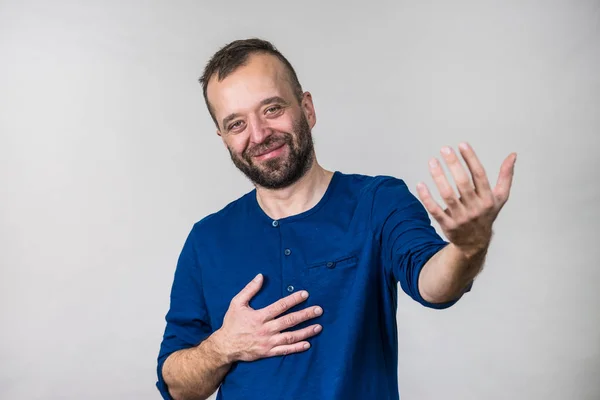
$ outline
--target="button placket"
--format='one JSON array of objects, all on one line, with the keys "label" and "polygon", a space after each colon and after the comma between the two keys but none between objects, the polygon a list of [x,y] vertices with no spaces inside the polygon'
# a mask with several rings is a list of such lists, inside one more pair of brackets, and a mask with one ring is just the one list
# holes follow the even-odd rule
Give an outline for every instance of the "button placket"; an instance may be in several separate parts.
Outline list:
[{"label": "button placket", "polygon": [[275,224],[276,221],[273,221],[274,225],[273,226],[277,225],[279,229],[281,241],[280,254],[282,254],[281,259],[281,276],[282,280],[281,282],[283,295],[286,296],[295,291],[298,285],[297,278],[295,271],[295,259],[291,244],[287,239],[289,237],[288,232],[288,225],[279,223]]}]

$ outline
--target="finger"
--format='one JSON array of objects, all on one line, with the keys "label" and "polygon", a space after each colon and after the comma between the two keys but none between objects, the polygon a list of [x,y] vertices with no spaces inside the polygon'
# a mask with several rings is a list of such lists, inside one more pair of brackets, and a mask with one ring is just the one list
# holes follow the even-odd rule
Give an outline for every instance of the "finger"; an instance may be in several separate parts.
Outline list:
[{"label": "finger", "polygon": [[323,309],[318,306],[309,308],[285,315],[267,323],[268,329],[272,332],[280,332],[284,330],[292,327],[300,323],[319,316],[323,314]]},{"label": "finger", "polygon": [[259,274],[250,282],[232,299],[232,303],[235,303],[242,306],[248,306],[251,299],[258,293],[261,288],[264,279],[262,274]]},{"label": "finger", "polygon": [[299,342],[291,345],[287,345],[277,346],[272,349],[267,353],[267,357],[280,356],[284,356],[289,354],[302,352],[308,350],[310,347],[310,343],[305,341]]},{"label": "finger", "polygon": [[463,213],[463,208],[464,208],[456,196],[455,191],[449,183],[441,166],[437,159],[434,158],[430,160],[429,165],[430,173],[435,183],[442,198],[446,204],[452,211],[453,215],[456,217]]},{"label": "finger", "polygon": [[450,172],[452,175],[457,187],[462,202],[468,204],[476,200],[476,195],[471,178],[462,165],[457,155],[451,147],[444,146],[440,152],[446,163]]},{"label": "finger", "polygon": [[296,331],[290,332],[286,332],[278,334],[274,336],[273,341],[274,347],[278,346],[287,345],[291,345],[317,335],[322,329],[321,325],[316,324]]},{"label": "finger", "polygon": [[426,185],[421,181],[417,186],[417,192],[418,196],[426,209],[436,220],[442,227],[449,227],[453,225],[453,220],[438,204],[433,198],[430,193]]},{"label": "finger", "polygon": [[490,196],[492,194],[488,178],[484,168],[473,149],[468,143],[464,142],[459,145],[459,150],[468,167],[473,179],[476,191],[479,196],[484,198]]},{"label": "finger", "polygon": [[516,161],[516,153],[511,153],[504,161],[501,166],[497,183],[493,190],[493,194],[496,200],[499,204],[500,208],[505,204],[508,199],[510,192],[511,187],[514,174],[514,168]]},{"label": "finger", "polygon": [[259,311],[263,314],[264,321],[268,321],[272,320],[290,309],[296,305],[304,301],[308,298],[308,291],[300,291],[279,300],[265,307]]}]

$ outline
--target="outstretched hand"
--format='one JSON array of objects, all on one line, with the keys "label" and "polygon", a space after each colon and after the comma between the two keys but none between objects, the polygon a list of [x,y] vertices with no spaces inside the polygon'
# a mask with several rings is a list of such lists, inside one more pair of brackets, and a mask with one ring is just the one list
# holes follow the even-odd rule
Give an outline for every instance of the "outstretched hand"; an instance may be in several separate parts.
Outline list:
[{"label": "outstretched hand", "polygon": [[459,150],[470,172],[465,171],[453,149],[449,147],[442,147],[441,153],[452,175],[458,190],[458,196],[448,181],[440,163],[436,158],[432,158],[429,163],[430,172],[442,198],[447,206],[444,210],[432,197],[430,191],[422,181],[417,186],[418,195],[428,212],[436,219],[448,240],[468,255],[475,254],[488,248],[492,235],[492,224],[509,197],[516,159],[516,153],[511,153],[502,163],[496,186],[492,189],[483,167],[472,148],[467,143],[460,143]]}]

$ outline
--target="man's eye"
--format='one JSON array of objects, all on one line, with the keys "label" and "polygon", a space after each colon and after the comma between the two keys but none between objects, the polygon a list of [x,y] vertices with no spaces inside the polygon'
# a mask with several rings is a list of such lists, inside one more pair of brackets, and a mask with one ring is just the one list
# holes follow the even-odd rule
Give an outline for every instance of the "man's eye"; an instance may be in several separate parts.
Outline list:
[{"label": "man's eye", "polygon": [[229,130],[234,129],[240,126],[241,126],[242,121],[241,123],[241,121],[236,121],[238,122],[235,122],[228,127]]},{"label": "man's eye", "polygon": [[266,111],[268,113],[273,113],[279,111],[281,108],[281,106],[271,106],[273,107],[269,107]]}]

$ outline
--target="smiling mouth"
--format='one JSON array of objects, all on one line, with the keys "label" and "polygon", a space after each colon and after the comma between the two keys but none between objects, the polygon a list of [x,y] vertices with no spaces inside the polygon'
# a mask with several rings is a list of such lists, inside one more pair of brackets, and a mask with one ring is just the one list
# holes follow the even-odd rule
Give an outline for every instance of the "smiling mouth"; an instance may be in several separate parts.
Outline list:
[{"label": "smiling mouth", "polygon": [[285,143],[281,143],[281,144],[267,150],[259,153],[259,154],[254,155],[254,158],[259,158],[257,159],[265,158],[273,153],[275,153],[284,147],[286,143],[284,142]]}]

